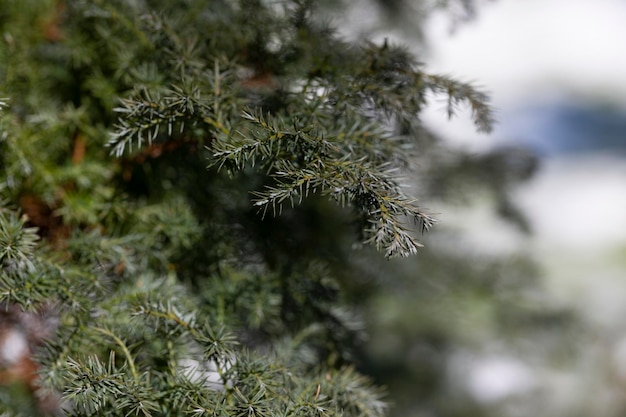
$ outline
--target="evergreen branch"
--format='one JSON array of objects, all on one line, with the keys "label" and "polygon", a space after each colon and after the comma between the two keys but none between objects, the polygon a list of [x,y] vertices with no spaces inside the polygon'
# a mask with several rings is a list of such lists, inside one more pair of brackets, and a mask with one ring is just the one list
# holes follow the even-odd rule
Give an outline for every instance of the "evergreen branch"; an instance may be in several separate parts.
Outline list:
[{"label": "evergreen branch", "polygon": [[254,165],[258,163],[265,167],[270,175],[279,181],[277,185],[269,186],[263,191],[252,192],[256,199],[254,204],[264,215],[271,206],[274,215],[279,214],[285,202],[289,201],[293,206],[312,193],[327,195],[342,205],[351,204],[369,218],[371,227],[365,230],[367,235],[366,242],[372,243],[388,257],[413,255],[420,245],[399,222],[399,216],[407,216],[418,223],[422,232],[428,230],[434,223],[433,219],[416,206],[398,190],[399,186],[393,175],[395,171],[388,162],[377,166],[371,163],[368,155],[359,158],[354,154],[362,150],[352,142],[352,135],[362,138],[369,129],[364,130],[355,125],[327,141],[309,133],[312,129],[299,129],[294,121],[294,131],[277,128],[273,122],[246,112],[242,116],[257,128],[252,139],[248,139],[243,143],[218,143],[214,145],[213,161],[221,167],[225,165],[232,171],[241,170],[247,164]]},{"label": "evergreen branch", "polygon": [[84,7],[81,2],[77,2],[78,7],[80,12],[82,12],[84,16],[94,17],[96,16],[100,19],[111,20],[118,23],[123,27],[133,34],[135,38],[144,46],[150,45],[144,32],[139,29],[136,21],[129,19],[128,14],[119,9],[119,5],[104,4],[99,5],[88,2],[89,6],[88,8],[80,9]]},{"label": "evergreen branch", "polygon": [[158,319],[157,326],[161,321],[173,323],[182,331],[191,335],[193,339],[203,347],[205,360],[213,362],[217,366],[217,371],[222,381],[228,381],[227,372],[232,365],[235,354],[233,349],[237,344],[236,338],[221,325],[215,330],[207,324],[198,327],[194,322],[193,316],[184,317],[171,305],[166,306],[158,305],[152,307],[140,304],[132,315],[136,316],[141,315]]},{"label": "evergreen branch", "polygon": [[329,382],[329,389],[332,391],[330,395],[337,410],[352,416],[379,417],[384,416],[387,409],[387,405],[383,398],[383,394],[381,390],[373,385],[372,381],[366,377],[357,373],[353,367],[350,366],[330,372],[326,375],[325,380]]},{"label": "evergreen branch", "polygon": [[0,209],[0,261],[3,265],[3,269],[9,267],[13,269],[24,269],[27,271],[31,271],[35,268],[31,259],[39,237],[37,234],[37,228],[29,227],[25,226],[27,219],[25,216],[18,217],[16,213],[8,213],[6,210]]},{"label": "evergreen branch", "polygon": [[117,336],[111,331],[106,329],[97,327],[93,327],[93,331],[94,330],[110,337],[119,345],[123,352],[126,358],[126,360],[130,368],[133,377],[136,383],[140,382],[139,381],[139,375],[135,367],[134,360],[128,348],[124,342]]},{"label": "evergreen branch", "polygon": [[310,132],[298,128],[297,121],[294,121],[294,130],[277,128],[273,120],[267,120],[246,111],[242,113],[242,118],[258,129],[250,131],[251,138],[247,138],[245,133],[240,132],[243,140],[231,142],[220,141],[213,144],[213,159],[210,164],[220,167],[226,166],[230,171],[240,171],[247,163],[254,167],[258,164],[270,171],[274,163],[280,159],[289,158],[299,158],[304,162],[321,155],[337,154],[339,148],[334,144],[328,141],[310,134]]},{"label": "evergreen branch", "polygon": [[494,123],[493,111],[488,102],[488,97],[483,93],[477,90],[469,84],[460,82],[441,75],[423,74],[422,80],[426,88],[435,93],[442,93],[448,96],[447,105],[447,111],[449,118],[454,115],[458,106],[463,102],[468,103],[471,109],[473,118],[478,131],[488,133],[491,131]]},{"label": "evergreen branch", "polygon": [[108,364],[103,364],[95,355],[87,357],[85,361],[68,358],[65,363],[65,367],[67,374],[69,384],[65,387],[63,395],[66,399],[74,401],[78,407],[89,414],[96,413],[112,402],[114,398],[118,398],[127,393],[126,384],[123,373],[116,369],[114,353],[111,351]]},{"label": "evergreen branch", "polygon": [[[394,219],[388,215],[389,211],[384,205],[381,205],[380,214],[379,218],[370,220],[371,227],[364,231],[371,237],[365,239],[365,243],[372,244],[380,251],[384,251],[387,258],[398,256],[408,256],[416,253],[423,245],[417,241]],[[426,224],[422,219],[422,224]]]},{"label": "evergreen branch", "polygon": [[429,91],[447,96],[447,110],[449,118],[454,115],[458,106],[463,103],[469,104],[475,124],[480,132],[490,132],[494,123],[493,112],[489,104],[488,96],[469,84],[460,82],[445,76],[424,73],[416,64],[414,57],[403,47],[389,45],[386,40],[383,45],[377,46],[372,43],[366,44],[362,51],[363,63],[346,85],[331,84],[328,88],[329,103],[336,105],[348,103],[365,117],[370,118],[383,114],[384,118],[378,117],[383,123],[385,118],[393,121],[410,120],[418,114],[426,103],[425,92]]},{"label": "evergreen branch", "polygon": [[72,382],[64,389],[64,397],[69,400],[73,400],[81,411],[88,415],[98,415],[102,413],[110,414],[109,406],[127,416],[132,414],[137,415],[151,416],[153,411],[158,411],[160,407],[154,399],[144,381],[132,382],[127,381],[124,373],[116,368],[114,354],[112,350],[107,365],[103,364],[95,355],[87,357],[85,362],[72,359],[66,360],[66,369]]},{"label": "evergreen branch", "polygon": [[186,91],[179,87],[174,86],[162,96],[158,94],[155,98],[150,91],[143,89],[136,92],[136,98],[121,99],[121,105],[114,109],[121,116],[109,141],[106,146],[112,148],[111,153],[119,158],[127,149],[132,152],[133,146],[139,149],[143,146],[144,142],[150,145],[161,135],[165,135],[169,139],[177,131],[179,135],[192,128],[205,124],[216,127],[223,131],[226,129],[213,114],[205,98],[201,98],[199,89],[195,86]]},{"label": "evergreen branch", "polygon": [[264,191],[254,193],[257,199],[254,204],[265,213],[268,207],[272,207],[274,214],[280,213],[285,200],[293,205],[300,202],[311,193],[317,193],[329,196],[343,206],[349,203],[368,216],[371,227],[364,230],[369,237],[364,242],[374,244],[377,249],[385,252],[386,257],[407,256],[416,252],[421,246],[401,224],[399,220],[400,216],[406,216],[415,221],[423,233],[436,223],[433,218],[414,205],[412,201],[397,190],[398,186],[392,176],[393,170],[372,166],[363,159],[359,161],[330,159],[324,160],[320,159],[311,162],[305,169],[299,169],[288,161],[282,161],[278,166],[279,170],[273,174],[279,181],[278,185],[269,187]]},{"label": "evergreen branch", "polygon": [[36,233],[37,229],[25,226],[27,220],[25,216],[18,217],[16,213],[5,211],[0,211],[0,301],[6,301],[16,303],[27,309],[33,309],[42,304],[55,300],[61,301],[65,307],[75,310],[88,310],[88,304],[103,293],[103,282],[90,270],[93,266],[84,267],[77,265],[67,266],[58,260],[44,255],[37,245],[39,237]]},{"label": "evergreen branch", "polygon": [[159,322],[168,323],[172,323],[174,324],[183,331],[192,332],[196,331],[193,321],[194,319],[193,315],[189,315],[188,317],[184,317],[171,302],[168,302],[166,306],[161,304],[154,306],[139,305],[135,312],[134,311],[133,316],[137,316],[141,315],[156,318]]}]

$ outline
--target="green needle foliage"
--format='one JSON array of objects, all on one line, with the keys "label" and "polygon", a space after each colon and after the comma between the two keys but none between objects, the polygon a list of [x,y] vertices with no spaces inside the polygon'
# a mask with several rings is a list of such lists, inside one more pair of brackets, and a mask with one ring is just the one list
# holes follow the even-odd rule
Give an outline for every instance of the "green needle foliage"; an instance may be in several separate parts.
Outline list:
[{"label": "green needle foliage", "polygon": [[0,301],[7,310],[56,319],[54,336],[31,345],[40,377],[2,376],[3,385],[26,384],[34,393],[31,407],[4,397],[2,415],[54,414],[80,416],[383,416],[387,408],[382,391],[357,370],[355,351],[366,335],[347,288],[356,286],[364,265],[355,265],[350,254],[355,243],[372,245],[387,258],[414,255],[421,245],[416,235],[429,229],[436,221],[405,191],[406,177],[417,173],[416,161],[435,143],[418,118],[430,94],[445,98],[450,116],[463,104],[468,106],[480,131],[489,131],[493,119],[485,96],[474,88],[444,76],[427,73],[406,48],[390,44],[346,43],[317,15],[313,1],[66,1],[0,1],[2,114],[0,197]]}]

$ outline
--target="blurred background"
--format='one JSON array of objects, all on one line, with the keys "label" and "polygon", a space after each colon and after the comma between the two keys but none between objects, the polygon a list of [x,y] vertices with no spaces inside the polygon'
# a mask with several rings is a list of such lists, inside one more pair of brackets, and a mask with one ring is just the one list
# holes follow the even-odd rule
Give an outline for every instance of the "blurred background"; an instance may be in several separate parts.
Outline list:
[{"label": "blurred background", "polygon": [[[423,17],[407,15],[408,7],[396,25],[381,25],[362,1],[352,7],[349,19],[360,22],[359,30],[348,35],[403,41],[420,38],[410,48],[422,58],[427,72],[451,74],[460,80],[474,82],[490,93],[498,121],[492,135],[477,134],[466,111],[448,121],[444,102],[433,101],[422,117],[425,125],[471,162],[506,154],[507,168],[486,174],[483,185],[518,169],[525,170],[524,180],[506,184],[506,205],[493,196],[502,191],[498,186],[480,186],[480,179],[456,186],[454,199],[443,198],[430,210],[437,213],[441,225],[422,239],[429,249],[400,267],[407,280],[395,290],[381,291],[369,318],[375,330],[368,350],[388,360],[379,373],[395,395],[404,390],[394,409],[397,415],[444,416],[620,416],[626,411],[626,53],[622,45],[626,37],[626,2],[619,0],[498,0],[477,2],[445,2],[447,7]],[[422,18],[424,24],[420,33],[405,23]]]}]

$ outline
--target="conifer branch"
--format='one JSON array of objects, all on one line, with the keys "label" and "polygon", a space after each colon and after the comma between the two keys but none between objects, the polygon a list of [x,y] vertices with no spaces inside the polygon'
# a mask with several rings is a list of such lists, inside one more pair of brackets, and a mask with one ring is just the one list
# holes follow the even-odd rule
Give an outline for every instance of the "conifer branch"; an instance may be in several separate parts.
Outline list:
[{"label": "conifer branch", "polygon": [[131,373],[137,384],[139,381],[139,375],[136,369],[133,358],[125,343],[117,336],[109,330],[99,327],[95,327],[92,329],[112,338],[120,347],[126,358],[127,363],[130,368]]},{"label": "conifer branch", "polygon": [[372,243],[388,257],[413,255],[420,245],[400,223],[401,215],[415,220],[423,233],[434,224],[434,219],[413,204],[412,200],[400,192],[398,181],[394,174],[397,169],[387,163],[377,164],[370,162],[367,155],[360,157],[355,153],[361,151],[351,143],[351,138],[347,133],[337,137],[324,138],[316,133],[314,128],[300,129],[294,121],[295,130],[279,129],[273,122],[244,112],[244,118],[252,123],[257,129],[250,132],[252,136],[241,141],[216,143],[213,149],[214,164],[232,171],[242,170],[247,163],[251,166],[260,165],[276,180],[276,184],[254,193],[256,206],[265,214],[270,207],[274,215],[281,213],[284,204],[288,202],[293,206],[301,203],[303,198],[316,193],[328,196],[342,205],[349,204],[369,218],[370,227],[365,230],[367,243]]},{"label": "conifer branch", "polygon": [[114,109],[117,113],[124,114],[124,118],[120,118],[119,123],[107,146],[112,148],[112,153],[119,157],[123,154],[126,149],[132,152],[133,146],[137,149],[141,148],[144,143],[151,145],[161,134],[170,139],[173,134],[182,135],[185,131],[193,128],[211,118],[211,113],[204,100],[200,100],[200,93],[196,86],[188,92],[179,87],[175,86],[162,96],[153,97],[151,92],[144,90],[138,92],[135,98],[122,99],[121,106]]},{"label": "conifer branch", "polygon": [[488,97],[483,93],[477,90],[469,84],[463,83],[442,75],[424,74],[423,78],[426,88],[436,93],[443,93],[448,97],[447,102],[447,113],[450,118],[455,114],[459,105],[465,101],[470,107],[475,124],[479,132],[489,133],[492,129],[494,122],[493,111],[489,104]]}]

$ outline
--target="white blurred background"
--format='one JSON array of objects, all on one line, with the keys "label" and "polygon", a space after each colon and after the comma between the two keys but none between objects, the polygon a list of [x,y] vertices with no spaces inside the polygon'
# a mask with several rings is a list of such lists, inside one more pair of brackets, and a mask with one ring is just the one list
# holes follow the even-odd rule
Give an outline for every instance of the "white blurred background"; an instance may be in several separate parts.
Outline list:
[{"label": "white blurred background", "polygon": [[[450,122],[442,110],[432,106],[424,116],[425,122],[444,137],[467,149],[481,150],[504,144],[520,144],[532,147],[541,157],[541,169],[532,181],[517,192],[517,199],[533,223],[533,251],[550,272],[549,276],[560,292],[567,291],[571,303],[587,305],[595,318],[606,325],[626,317],[626,258],[626,46],[626,2],[617,0],[498,0],[483,4],[476,19],[457,27],[451,34],[449,22],[445,16],[437,16],[429,22],[427,33],[431,54],[427,59],[429,71],[446,73],[451,67],[464,73],[454,75],[470,81],[479,80],[481,86],[489,92],[497,112],[498,124],[491,135],[473,134],[473,127],[468,115],[461,115]],[[606,286],[620,288],[624,291],[607,290]]]},{"label": "white blurred background", "polygon": [[[490,93],[497,112],[498,125],[492,135],[473,134],[473,126],[468,115],[461,115],[450,122],[441,108],[431,107],[424,116],[424,122],[458,146],[477,152],[508,144],[527,145],[540,155],[542,165],[534,179],[515,191],[515,198],[532,223],[533,233],[528,239],[515,240],[500,223],[475,227],[476,223],[459,219],[458,224],[473,224],[467,231],[476,244],[486,250],[523,251],[532,255],[543,269],[546,288],[564,305],[574,308],[597,330],[589,342],[587,361],[579,363],[575,369],[541,370],[528,368],[522,358],[486,358],[469,366],[464,361],[469,388],[479,400],[494,401],[515,392],[537,388],[537,384],[549,385],[557,415],[615,415],[619,415],[612,405],[624,400],[626,375],[626,46],[626,2],[622,0],[497,0],[481,3],[476,19],[451,29],[449,17],[443,13],[428,20],[426,33],[429,55],[425,59],[428,71],[451,74],[464,81],[473,81]],[[476,220],[493,221],[493,217],[476,215]],[[574,409],[584,402],[586,409]]]}]

